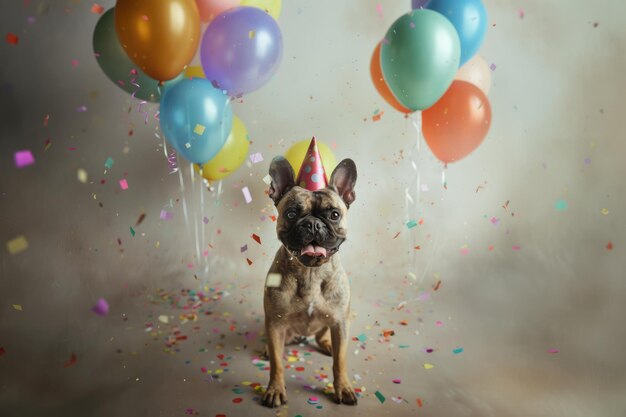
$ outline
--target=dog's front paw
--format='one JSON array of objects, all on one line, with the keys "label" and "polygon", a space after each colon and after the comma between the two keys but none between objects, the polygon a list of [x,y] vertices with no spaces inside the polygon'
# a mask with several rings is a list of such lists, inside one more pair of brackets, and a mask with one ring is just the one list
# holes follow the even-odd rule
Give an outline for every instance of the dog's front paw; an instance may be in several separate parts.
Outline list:
[{"label": "dog's front paw", "polygon": [[262,404],[265,406],[274,408],[287,403],[287,398],[285,386],[280,384],[270,383],[267,388],[265,393],[262,399]]},{"label": "dog's front paw", "polygon": [[336,381],[333,383],[335,392],[334,399],[337,404],[356,405],[357,403],[357,397],[355,392],[353,388],[350,383],[344,380],[345,381]]}]

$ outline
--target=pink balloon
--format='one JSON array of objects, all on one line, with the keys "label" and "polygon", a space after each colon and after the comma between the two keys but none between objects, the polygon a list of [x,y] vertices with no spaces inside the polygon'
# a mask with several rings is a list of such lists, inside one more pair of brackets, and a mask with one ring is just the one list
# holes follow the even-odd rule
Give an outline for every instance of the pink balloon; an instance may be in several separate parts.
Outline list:
[{"label": "pink balloon", "polygon": [[475,85],[486,95],[489,93],[491,85],[491,70],[483,58],[478,55],[476,55],[467,62],[459,69],[455,78],[456,80],[465,81]]},{"label": "pink balloon", "polygon": [[210,22],[215,17],[225,11],[239,5],[240,0],[196,0],[202,22]]}]

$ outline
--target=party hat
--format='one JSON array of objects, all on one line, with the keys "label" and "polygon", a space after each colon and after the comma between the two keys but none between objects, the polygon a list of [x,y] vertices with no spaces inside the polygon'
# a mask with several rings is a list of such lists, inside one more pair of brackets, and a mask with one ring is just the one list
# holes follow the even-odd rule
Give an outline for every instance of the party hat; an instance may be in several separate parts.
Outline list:
[{"label": "party hat", "polygon": [[316,191],[327,187],[328,182],[325,170],[317,144],[315,136],[313,136],[296,180],[296,184],[310,191]]}]

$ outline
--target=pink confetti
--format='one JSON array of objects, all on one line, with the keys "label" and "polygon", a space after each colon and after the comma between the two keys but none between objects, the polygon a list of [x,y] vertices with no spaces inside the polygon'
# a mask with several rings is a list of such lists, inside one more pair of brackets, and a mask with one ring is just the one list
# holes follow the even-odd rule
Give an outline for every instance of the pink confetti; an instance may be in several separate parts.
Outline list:
[{"label": "pink confetti", "polygon": [[251,162],[251,163],[255,164],[263,161],[264,160],[262,154],[260,153],[250,154],[249,158]]},{"label": "pink confetti", "polygon": [[98,315],[103,316],[104,316],[108,315],[109,311],[109,306],[107,302],[104,298],[100,298],[97,303],[93,306],[91,310]]},{"label": "pink confetti", "polygon": [[418,299],[421,301],[426,301],[430,299],[430,293],[427,292],[423,292],[419,294]]},{"label": "pink confetti", "polygon": [[383,9],[381,4],[380,3],[376,5],[376,10],[380,18],[383,18]]},{"label": "pink confetti", "polygon": [[557,349],[551,348],[553,349],[548,349],[548,353],[553,354],[555,354],[560,352],[559,349]]},{"label": "pink confetti", "polygon": [[498,218],[492,217],[490,220],[493,225],[496,226],[498,225],[500,220]]},{"label": "pink confetti", "polygon": [[163,209],[160,213],[160,219],[165,220],[171,220],[173,217],[173,213]]},{"label": "pink confetti", "polygon": [[512,250],[517,251],[521,250],[521,247],[517,245],[513,245],[512,248]]},{"label": "pink confetti", "polygon": [[491,71],[495,71],[496,69],[496,67],[495,63],[491,63],[493,64],[490,64],[489,69],[490,67]]},{"label": "pink confetti", "polygon": [[71,61],[72,67],[74,67],[74,68],[78,67],[79,63],[79,61],[75,59]]},{"label": "pink confetti", "polygon": [[401,379],[396,379],[398,378],[394,379],[391,381],[395,384],[399,384],[401,383]]},{"label": "pink confetti", "polygon": [[435,324],[438,328],[439,327],[443,326],[443,322],[441,321],[436,321]]},{"label": "pink confetti", "polygon": [[523,9],[521,7],[518,11],[518,15],[520,19],[523,19],[525,17],[525,13]]},{"label": "pink confetti", "polygon": [[35,162],[34,156],[30,150],[21,150],[23,151],[19,151],[15,152],[14,157],[14,161],[17,168],[21,168],[34,164]]},{"label": "pink confetti", "polygon": [[81,106],[80,106],[76,108],[76,112],[85,112],[87,111],[87,107],[83,105]]},{"label": "pink confetti", "polygon": [[252,200],[252,198],[248,187],[247,186],[242,188],[242,192],[244,196],[246,203],[249,204]]},{"label": "pink confetti", "polygon": [[128,188],[128,184],[126,179],[121,179],[119,182],[119,184],[122,190],[127,190]]}]

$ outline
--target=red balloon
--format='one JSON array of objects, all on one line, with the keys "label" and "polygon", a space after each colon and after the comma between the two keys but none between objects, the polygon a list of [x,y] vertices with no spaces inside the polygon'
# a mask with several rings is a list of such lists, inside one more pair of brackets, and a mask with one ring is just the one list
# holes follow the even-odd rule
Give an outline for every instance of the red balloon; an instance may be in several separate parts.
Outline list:
[{"label": "red balloon", "polygon": [[397,110],[403,113],[412,113],[412,110],[408,109],[401,104],[399,102],[395,97],[387,85],[383,77],[380,61],[380,55],[381,43],[379,43],[375,49],[370,62],[370,71],[373,84],[381,96],[393,107]]},{"label": "red balloon", "polygon": [[426,142],[433,153],[438,159],[445,163],[455,162],[465,157],[477,148],[485,137],[489,129],[491,121],[491,109],[489,101],[485,94],[476,86],[464,81],[455,80],[438,102],[423,112],[423,134]]}]

